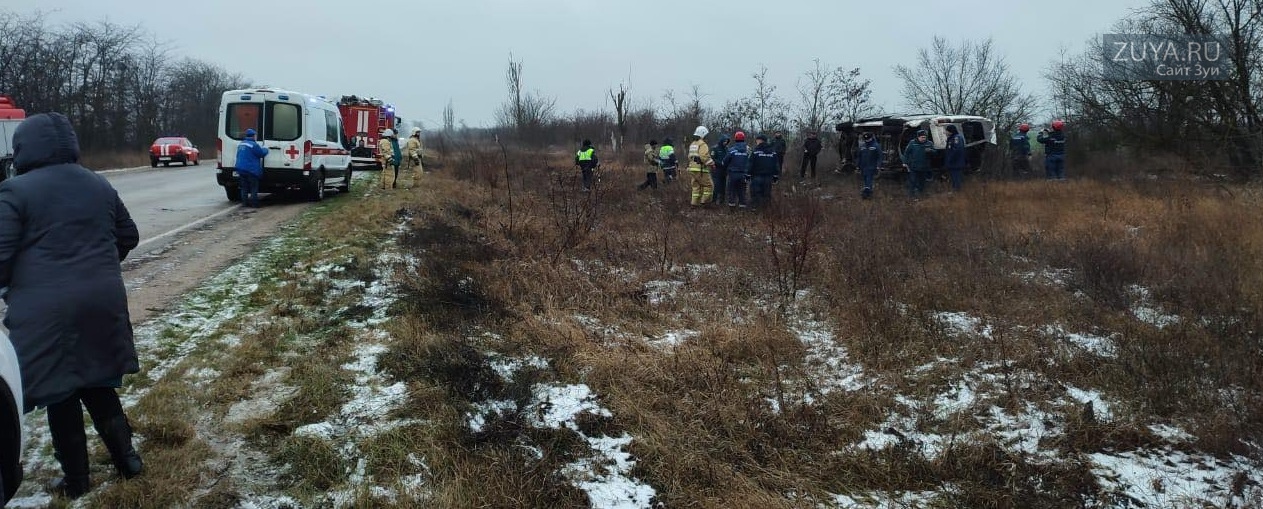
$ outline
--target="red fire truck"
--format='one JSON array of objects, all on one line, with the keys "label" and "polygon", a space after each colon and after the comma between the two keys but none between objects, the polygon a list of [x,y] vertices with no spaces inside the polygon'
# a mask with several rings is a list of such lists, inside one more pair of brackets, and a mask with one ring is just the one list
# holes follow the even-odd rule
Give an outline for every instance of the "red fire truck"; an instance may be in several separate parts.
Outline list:
[{"label": "red fire truck", "polygon": [[16,107],[14,101],[8,96],[0,95],[0,182],[15,175],[15,171],[13,167],[13,152],[12,141],[14,130],[25,118],[25,111]]},{"label": "red fire truck", "polygon": [[338,104],[352,158],[351,163],[354,169],[372,169],[381,170],[380,165],[375,156],[380,133],[389,128],[397,132],[400,119],[395,114],[393,106],[377,99],[360,97],[351,95],[342,97]]}]

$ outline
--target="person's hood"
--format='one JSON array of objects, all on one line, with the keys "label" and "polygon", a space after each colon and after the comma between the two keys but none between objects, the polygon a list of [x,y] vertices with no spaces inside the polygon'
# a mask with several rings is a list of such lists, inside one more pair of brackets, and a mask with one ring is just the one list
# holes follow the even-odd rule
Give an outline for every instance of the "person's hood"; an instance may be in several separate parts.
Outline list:
[{"label": "person's hood", "polygon": [[77,137],[69,120],[61,113],[45,113],[31,116],[18,125],[13,134],[14,168],[19,174],[52,165],[78,163],[80,152]]}]

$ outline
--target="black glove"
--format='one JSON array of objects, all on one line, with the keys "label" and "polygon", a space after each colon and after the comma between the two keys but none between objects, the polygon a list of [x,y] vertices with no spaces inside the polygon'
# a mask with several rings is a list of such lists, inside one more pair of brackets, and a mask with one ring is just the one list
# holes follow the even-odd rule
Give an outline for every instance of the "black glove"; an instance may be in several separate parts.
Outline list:
[{"label": "black glove", "polygon": [[698,164],[702,164],[702,160],[697,156],[693,156],[692,159],[692,161]]},{"label": "black glove", "polygon": [[752,180],[752,176],[748,174],[746,174],[743,178],[743,179],[745,182],[749,182]]},{"label": "black glove", "polygon": [[773,184],[777,184],[779,181],[779,176],[773,176],[772,180]]}]

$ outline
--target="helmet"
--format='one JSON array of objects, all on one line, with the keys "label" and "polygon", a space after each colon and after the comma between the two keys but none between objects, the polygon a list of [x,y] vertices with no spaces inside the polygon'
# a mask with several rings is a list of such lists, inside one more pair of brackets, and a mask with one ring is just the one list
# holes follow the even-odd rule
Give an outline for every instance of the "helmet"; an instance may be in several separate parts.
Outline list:
[{"label": "helmet", "polygon": [[421,128],[419,127],[413,127],[411,132],[414,135],[421,133]]},{"label": "helmet", "polygon": [[1027,132],[1031,129],[1030,128],[1029,124],[1025,123],[1021,123],[1019,127],[1019,131],[1023,132]]},{"label": "helmet", "polygon": [[1065,124],[1063,120],[1054,120],[1052,123],[1052,128],[1056,131],[1061,131],[1064,127]]},{"label": "helmet", "polygon": [[742,131],[737,131],[734,135],[733,139],[736,141],[745,141],[746,137],[745,133]]},{"label": "helmet", "polygon": [[698,137],[703,138],[709,134],[709,130],[704,126],[698,126],[694,132],[693,135]]},{"label": "helmet", "polygon": [[382,132],[382,136],[387,137],[394,137],[395,135],[394,131],[391,129],[387,129]]}]

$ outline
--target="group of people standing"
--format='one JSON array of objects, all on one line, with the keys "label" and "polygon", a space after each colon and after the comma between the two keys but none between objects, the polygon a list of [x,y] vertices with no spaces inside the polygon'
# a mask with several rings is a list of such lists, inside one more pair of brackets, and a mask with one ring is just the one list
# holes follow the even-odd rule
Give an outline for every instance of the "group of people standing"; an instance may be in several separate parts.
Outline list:
[{"label": "group of people standing", "polygon": [[410,135],[402,146],[394,130],[390,129],[383,131],[377,144],[377,155],[381,170],[380,189],[392,189],[397,188],[401,169],[406,173],[411,173],[411,188],[416,186],[422,173],[429,173],[422,167],[422,158],[421,131],[420,127],[414,127]]},{"label": "group of people standing", "polygon": [[[762,134],[756,136],[752,147],[743,131],[737,131],[731,136],[723,135],[712,145],[706,139],[710,132],[705,126],[698,126],[690,138],[684,162],[689,184],[691,205],[726,204],[731,207],[759,207],[771,201],[771,188],[781,179],[788,145],[782,131],[775,131],[771,138]],[[914,199],[922,196],[934,170],[933,161],[940,151],[930,139],[928,130],[917,130],[912,140],[899,152],[901,165],[907,172],[907,192]],[[672,139],[668,137],[660,145],[656,139],[644,144],[645,180],[638,186],[639,190],[659,188],[659,171],[665,184],[676,181],[681,163]],[[956,125],[948,124],[945,128],[947,135],[942,152],[942,165],[949,175],[952,191],[957,193],[963,188],[964,175],[970,164],[966,140]],[[885,161],[883,148],[874,133],[866,132],[860,138],[856,162],[862,178],[861,197],[867,200],[873,196],[874,182]],[[1065,180],[1065,148],[1064,121],[1056,120],[1039,134],[1037,141],[1045,146],[1045,168],[1048,180]],[[1030,169],[1031,147],[1028,124],[1022,124],[1009,142],[1015,171],[1026,172]],[[823,144],[816,133],[808,133],[804,141],[799,177],[815,179],[818,160]],[[590,190],[599,161],[590,140],[585,140],[574,162],[582,170],[584,191]]]},{"label": "group of people standing", "polygon": [[[713,146],[705,140],[711,132],[704,126],[698,126],[691,137],[685,162],[689,180],[691,206],[724,205],[735,208],[758,208],[770,203],[772,186],[779,182],[785,158],[786,144],[783,133],[776,131],[771,139],[763,134],[755,135],[753,147],[748,144],[746,132],[737,131],[730,137],[724,134]],[[644,160],[647,167],[645,180],[638,189],[658,188],[658,172],[662,171],[666,184],[676,181],[679,162],[672,138],[665,138],[660,147],[657,140],[650,140],[644,147]]]}]

